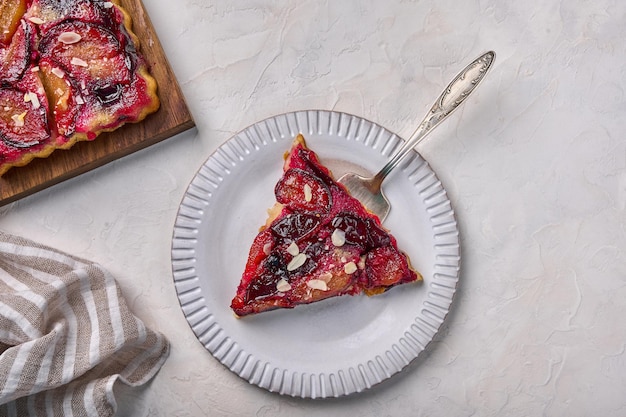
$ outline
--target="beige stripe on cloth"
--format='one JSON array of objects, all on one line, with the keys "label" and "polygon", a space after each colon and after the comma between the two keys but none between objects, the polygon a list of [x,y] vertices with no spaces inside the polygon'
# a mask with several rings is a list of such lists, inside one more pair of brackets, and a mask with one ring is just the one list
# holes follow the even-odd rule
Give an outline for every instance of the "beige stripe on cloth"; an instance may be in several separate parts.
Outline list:
[{"label": "beige stripe on cloth", "polygon": [[146,328],[143,322],[131,313],[114,278],[101,266],[25,239],[0,232],[0,416],[114,416],[117,406],[112,387],[117,380],[132,387],[142,385],[156,374],[169,354],[169,343],[162,334]]}]

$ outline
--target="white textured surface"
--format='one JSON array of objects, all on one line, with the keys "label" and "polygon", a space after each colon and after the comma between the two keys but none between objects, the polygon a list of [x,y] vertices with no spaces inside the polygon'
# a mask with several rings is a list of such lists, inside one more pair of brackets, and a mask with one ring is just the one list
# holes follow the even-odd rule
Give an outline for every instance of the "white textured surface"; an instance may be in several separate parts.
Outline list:
[{"label": "white textured surface", "polygon": [[[101,263],[116,275],[133,311],[149,325],[164,332],[172,342],[172,356],[146,389],[122,393],[120,416],[297,416],[357,415],[430,416],[470,415],[623,416],[626,412],[626,164],[626,41],[626,4],[622,1],[538,1],[489,0],[480,2],[436,1],[205,1],[183,0],[172,2],[144,0],[195,117],[198,129],[0,209],[0,227]],[[435,132],[419,149],[443,181],[460,222],[463,255],[462,280],[452,313],[434,343],[403,372],[367,392],[332,401],[297,400],[268,393],[237,377],[207,353],[188,327],[178,305],[170,270],[170,242],[177,207],[191,178],[208,155],[235,132],[259,120],[283,112],[315,108],[343,111],[364,117],[407,137],[445,84],[464,64],[489,48],[498,53],[494,70],[461,110]]]}]

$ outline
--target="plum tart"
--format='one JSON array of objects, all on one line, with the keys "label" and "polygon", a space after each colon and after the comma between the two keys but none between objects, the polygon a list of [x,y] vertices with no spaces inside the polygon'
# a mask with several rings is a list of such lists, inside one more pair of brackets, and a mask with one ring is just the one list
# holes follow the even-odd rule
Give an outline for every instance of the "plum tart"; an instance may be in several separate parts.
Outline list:
[{"label": "plum tart", "polygon": [[302,135],[298,135],[285,155],[283,174],[275,188],[276,204],[269,211],[269,217],[253,241],[241,280],[231,304],[232,311],[239,317],[280,308],[292,308],[298,305],[312,303],[331,297],[363,293],[370,295],[382,293],[397,285],[422,280],[421,275],[413,269],[406,254],[399,250],[396,239],[383,227],[378,217],[367,211],[360,202],[348,194],[345,188],[334,180],[330,171],[320,161],[317,155],[308,148]]},{"label": "plum tart", "polygon": [[0,176],[12,167],[25,165],[36,157],[46,157],[56,149],[68,149],[78,141],[93,140],[102,132],[115,130],[126,123],[140,121],[159,108],[156,82],[149,72],[145,60],[138,51],[139,40],[131,30],[131,19],[128,13],[114,1],[90,0],[0,0]]}]

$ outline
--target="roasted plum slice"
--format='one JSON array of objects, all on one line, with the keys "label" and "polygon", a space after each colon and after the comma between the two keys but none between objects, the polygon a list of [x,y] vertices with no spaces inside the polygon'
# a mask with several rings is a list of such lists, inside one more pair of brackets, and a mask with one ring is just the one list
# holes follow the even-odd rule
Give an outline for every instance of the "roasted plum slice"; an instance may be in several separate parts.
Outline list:
[{"label": "roasted plum slice", "polygon": [[351,213],[346,212],[342,212],[332,219],[331,224],[334,228],[338,229],[344,232],[345,242],[352,245],[356,245],[365,248],[367,241],[368,229],[365,220]]},{"label": "roasted plum slice", "polygon": [[274,221],[270,228],[273,233],[279,238],[292,240],[293,241],[298,241],[307,237],[313,233],[317,229],[321,222],[320,217],[312,214],[302,213],[292,213]]},{"label": "roasted plum slice", "polygon": [[5,48],[0,48],[0,84],[10,84],[14,83],[20,79],[29,65],[32,51],[31,46],[33,43],[34,30],[30,24],[22,20],[13,37],[10,44]]},{"label": "roasted plum slice", "polygon": [[367,250],[383,246],[390,245],[391,242],[388,233],[383,230],[372,218],[362,218],[351,213],[342,212],[332,219],[332,226],[344,232],[345,239],[346,243],[362,247]]},{"label": "roasted plum slice", "polygon": [[365,286],[373,293],[383,292],[391,287],[409,281],[403,277],[409,276],[407,274],[408,269],[402,255],[396,249],[391,246],[383,246],[374,249],[367,253],[365,264],[365,275],[368,281]]},{"label": "roasted plum slice", "polygon": [[276,276],[270,273],[267,273],[262,275],[250,285],[247,290],[246,295],[245,301],[248,302],[252,300],[258,300],[277,293],[277,283],[280,279]]},{"label": "roasted plum slice", "polygon": [[[66,79],[65,86],[61,85],[51,88],[52,92],[64,93],[59,96],[50,101],[57,112],[54,116],[60,135],[68,135],[74,133],[81,135],[81,139],[93,140],[99,132],[119,127],[121,123],[140,120],[158,107],[159,103],[155,93],[156,85],[153,78],[148,75],[144,67],[137,67],[133,57],[128,53],[113,33],[102,26],[76,20],[69,20],[50,29],[39,43],[40,62],[45,62],[51,70],[42,69],[50,83],[62,83],[50,75],[60,74]],[[65,106],[70,100],[74,100],[75,105]],[[64,94],[67,88],[71,90],[71,94]]]},{"label": "roasted plum slice", "polygon": [[[131,83],[132,60],[125,52],[119,41],[113,33],[101,26],[76,20],[62,23],[49,30],[41,40],[38,49],[43,59],[54,60],[71,77],[80,83],[81,87],[89,91],[97,87],[102,88],[103,83],[113,86]],[[106,96],[112,96],[109,92]]]},{"label": "roasted plum slice", "polygon": [[[274,237],[269,229],[264,229],[264,231],[260,232],[255,239],[249,253],[249,265],[259,265],[267,256],[267,252],[272,248],[274,241]],[[254,273],[254,270],[251,270],[250,273]]]},{"label": "roasted plum slice", "polygon": [[308,212],[326,213],[330,210],[331,200],[331,194],[327,186],[316,177],[301,169],[292,168],[288,170],[277,184],[275,188],[276,200],[293,210],[300,210]]},{"label": "roasted plum slice", "polygon": [[47,59],[42,59],[39,63],[39,70],[45,90],[48,95],[52,122],[57,134],[64,137],[68,137],[74,133],[76,129],[76,119],[82,104],[84,102],[81,96],[73,82],[59,66]]},{"label": "roasted plum slice", "polygon": [[280,280],[284,280],[287,282],[289,279],[289,274],[287,270],[287,265],[282,257],[275,254],[272,254],[263,260],[263,271],[257,280],[251,283],[246,294],[246,301],[248,301],[265,297],[278,293],[277,284]]},{"label": "roasted plum slice", "polygon": [[87,0],[33,0],[25,17],[33,20],[39,24],[41,30],[44,34],[51,28],[63,21],[74,19],[111,27],[119,25],[123,19],[123,15],[117,8],[113,7],[111,2]]},{"label": "roasted plum slice", "polygon": [[132,122],[143,119],[144,116],[159,107],[159,102],[155,95],[148,94],[149,91],[156,88],[154,80],[136,76],[129,85],[111,83],[107,80],[100,80],[96,83],[91,91],[86,91],[83,95],[84,103],[76,121],[76,131],[87,134],[89,140],[96,137],[90,132],[108,130],[115,126],[119,127],[121,123]]},{"label": "roasted plum slice", "polygon": [[34,73],[29,73],[20,83],[18,88],[8,87],[0,88],[0,139],[3,143],[5,149],[3,153],[12,154],[23,148],[30,148],[43,142],[50,137],[47,121],[47,101],[37,77]]},{"label": "roasted plum slice", "polygon": [[26,0],[0,0],[0,43],[7,45],[11,42],[12,37],[18,28],[21,19],[26,10]]}]

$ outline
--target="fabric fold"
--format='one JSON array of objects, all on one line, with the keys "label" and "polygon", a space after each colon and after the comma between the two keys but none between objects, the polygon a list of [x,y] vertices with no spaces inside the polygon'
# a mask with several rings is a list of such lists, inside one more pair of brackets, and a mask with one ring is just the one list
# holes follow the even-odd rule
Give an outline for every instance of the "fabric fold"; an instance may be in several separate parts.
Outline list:
[{"label": "fabric fold", "polygon": [[0,416],[114,416],[117,407],[113,392],[115,380],[134,387],[144,384],[157,373],[169,354],[169,343],[163,335],[146,327],[143,322],[132,314],[114,277],[101,266],[29,240],[0,232]]}]

